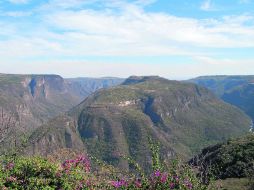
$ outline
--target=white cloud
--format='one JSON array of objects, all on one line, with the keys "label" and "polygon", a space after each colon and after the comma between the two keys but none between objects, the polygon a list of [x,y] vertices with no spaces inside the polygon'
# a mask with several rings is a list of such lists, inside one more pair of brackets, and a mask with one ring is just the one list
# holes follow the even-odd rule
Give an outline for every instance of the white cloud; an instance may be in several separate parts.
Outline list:
[{"label": "white cloud", "polygon": [[199,72],[196,72],[196,76],[205,75],[232,75],[239,75],[244,74],[253,75],[253,70],[250,68],[252,68],[254,63],[254,59],[233,59],[227,58],[217,59],[212,57],[198,56],[193,58],[196,60],[196,65],[198,65],[197,70],[198,68]]},{"label": "white cloud", "polygon": [[[0,42],[0,54],[7,55],[20,56],[23,51],[25,56],[48,55],[59,55],[63,54],[68,56],[107,55],[117,56],[122,55],[126,56],[133,55],[186,55],[190,56],[202,53],[199,48],[231,48],[254,47],[254,26],[245,24],[247,22],[254,22],[253,16],[247,15],[228,16],[221,19],[209,19],[201,20],[190,18],[178,17],[161,13],[147,13],[141,7],[121,1],[125,5],[120,5],[120,1],[116,1],[121,10],[110,7],[99,11],[89,9],[75,10],[57,9],[52,7],[52,11],[44,12],[40,12],[41,16],[40,21],[32,26],[31,30],[25,28],[25,32],[22,32],[24,28],[23,23],[18,24],[14,23],[15,28],[10,39]],[[69,4],[74,3],[81,3],[80,0],[71,0],[65,1],[53,0],[55,6],[61,3]],[[22,15],[22,13],[14,13],[10,15],[16,16]],[[13,24],[3,22],[3,26],[8,26]],[[91,3],[91,0],[87,1],[81,1],[84,3]],[[10,35],[6,31],[6,36]]]},{"label": "white cloud", "polygon": [[[222,48],[229,47],[254,47],[254,26],[245,26],[245,22],[253,20],[253,17],[241,15],[239,16],[226,17],[221,20],[200,20],[188,18],[182,18],[164,14],[156,13],[147,13],[135,6],[128,6],[123,12],[116,14],[109,11],[101,12],[89,10],[73,11],[59,11],[47,16],[46,19],[49,25],[66,31],[65,35],[67,39],[75,41],[84,42],[92,48],[94,46],[95,50],[109,52],[111,49],[113,54],[116,48],[118,53],[121,51],[130,53],[135,52],[138,54],[147,54],[159,52],[164,55],[177,53],[171,49],[181,52],[183,45],[186,47],[218,47]],[[146,51],[152,47],[158,50],[154,52]]]},{"label": "white cloud", "polygon": [[[14,69],[12,65],[26,60],[34,60],[37,64],[31,64],[31,61],[24,63],[20,63],[19,67],[14,66],[17,71],[32,72],[34,73],[51,71],[57,73],[67,76],[72,73],[79,73],[81,76],[90,73],[95,76],[108,75],[123,76],[127,76],[131,74],[158,74],[169,77],[178,75],[199,75],[203,73],[211,74],[221,71],[220,66],[223,68],[231,64],[237,66],[233,68],[243,68],[237,63],[228,59],[219,60],[211,58],[215,53],[208,49],[227,48],[254,48],[254,16],[246,14],[226,16],[219,19],[199,19],[179,17],[163,13],[153,13],[145,12],[142,7],[154,2],[153,0],[140,0],[133,4],[122,1],[110,0],[103,4],[100,10],[94,10],[86,8],[86,4],[92,3],[97,0],[51,0],[48,4],[35,10],[31,10],[31,14],[37,14],[37,20],[32,23],[19,23],[15,22],[11,23],[3,20],[0,21],[0,58],[1,72],[8,72],[4,68]],[[158,67],[156,64],[147,66],[145,63],[136,64],[130,63],[128,64],[124,63],[120,64],[110,63],[105,64],[94,62],[69,62],[65,61],[63,69],[57,58],[63,56],[69,57],[79,57],[108,55],[113,56],[163,56],[180,55],[187,56],[194,59],[198,64],[187,64],[178,66],[174,63]],[[39,62],[39,57],[49,57],[49,62],[45,63]],[[9,16],[22,16],[22,12],[13,12]],[[72,10],[73,6],[81,6],[81,9]],[[229,73],[237,73],[237,71],[230,68]],[[247,61],[249,67],[254,61]],[[1,36],[6,39],[1,41]],[[8,66],[2,63],[11,64]]]},{"label": "white cloud", "polygon": [[254,64],[254,59],[252,60],[237,60],[226,58],[222,59],[218,59],[210,57],[202,56],[197,56],[195,57],[194,55],[194,58],[196,61],[205,65],[222,66],[232,66],[239,65],[250,64]]},{"label": "white cloud", "polygon": [[[120,5],[118,0],[118,5],[122,8],[116,11],[115,8],[107,8],[99,11],[88,9],[76,10],[56,9],[46,12],[42,11],[40,21],[32,26],[31,30],[28,28],[24,31],[26,25],[14,23],[2,23],[3,26],[14,26],[10,39],[0,42],[0,51],[2,56],[8,55],[19,56],[23,53],[27,56],[48,55],[59,55],[63,54],[68,56],[105,55],[117,56],[122,55],[126,56],[133,55],[186,55],[190,56],[203,53],[199,48],[243,48],[254,47],[254,26],[245,24],[245,23],[254,22],[253,16],[244,14],[245,15],[228,16],[221,19],[209,19],[201,20],[190,18],[178,17],[161,13],[147,13],[139,6],[131,4]],[[78,0],[69,0],[67,1],[62,1],[62,3],[81,2]],[[10,31],[6,31],[6,36],[10,35]],[[59,0],[54,0],[54,3],[60,3]],[[13,16],[17,16],[21,13],[14,13]],[[3,36],[5,32],[0,32]]]},{"label": "white cloud", "polygon": [[32,62],[25,62],[19,61],[13,62],[8,64],[0,61],[1,72],[8,73],[19,73],[24,74],[28,73],[45,74],[59,74],[65,77],[75,77],[79,76],[98,77],[108,76],[123,77],[127,77],[131,75],[158,75],[166,78],[173,79],[186,79],[191,78],[202,75],[238,75],[247,74],[251,75],[254,72],[249,68],[252,68],[254,63],[254,59],[252,60],[223,60],[208,57],[204,58],[197,58],[196,63],[190,63],[174,64],[172,61],[167,64],[159,64],[135,63],[126,63],[120,62],[116,63],[106,62],[99,62],[79,61],[71,60],[73,61],[61,61],[57,60],[45,61],[39,61],[35,64]]}]

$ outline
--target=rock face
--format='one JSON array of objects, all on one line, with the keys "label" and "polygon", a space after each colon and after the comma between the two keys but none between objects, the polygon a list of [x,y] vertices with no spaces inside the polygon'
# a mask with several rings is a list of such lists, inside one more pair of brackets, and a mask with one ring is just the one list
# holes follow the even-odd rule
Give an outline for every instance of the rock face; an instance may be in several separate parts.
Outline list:
[{"label": "rock face", "polygon": [[[85,92],[81,93],[77,90],[76,85],[90,86],[84,81],[80,81],[78,82],[66,80],[57,75],[16,75],[0,74],[0,147],[0,151],[7,149],[20,141],[20,137],[29,137],[31,132],[44,123],[62,113],[63,113],[79,103],[92,92],[91,88]],[[108,79],[104,79],[104,83],[109,85],[113,84],[114,79],[110,79],[110,84],[106,83]],[[102,87],[98,84],[93,82],[93,87],[94,89]]]},{"label": "rock face", "polygon": [[254,120],[254,76],[203,76],[205,77],[200,77],[190,80],[190,81],[195,83],[201,86],[203,86],[211,90],[219,97],[225,101],[240,108]]},{"label": "rock face", "polygon": [[54,117],[60,113],[68,110],[79,101],[79,97],[69,91],[62,77],[55,75],[9,75],[1,74],[0,77],[0,116],[1,129],[4,133],[1,133],[0,145],[7,147],[15,141],[19,142],[19,136],[23,134],[27,135],[43,123]]},{"label": "rock face", "polygon": [[[128,164],[120,159],[119,155],[123,154],[131,157],[140,163],[143,167],[149,167],[145,164],[151,161],[149,148],[148,137],[150,136],[161,144],[161,150],[165,158],[168,159],[177,154],[184,158],[186,158],[200,150],[203,147],[216,142],[221,142],[230,137],[238,136],[248,132],[251,121],[243,112],[238,109],[223,102],[205,88],[192,84],[174,81],[170,81],[159,77],[136,77],[134,81],[133,77],[128,79],[121,85],[106,89],[100,90],[86,98],[83,102],[68,112],[40,128],[30,137],[30,146],[26,151],[31,154],[51,154],[59,148],[83,149],[89,153],[109,163],[126,168]],[[43,143],[43,149],[40,148]]]}]

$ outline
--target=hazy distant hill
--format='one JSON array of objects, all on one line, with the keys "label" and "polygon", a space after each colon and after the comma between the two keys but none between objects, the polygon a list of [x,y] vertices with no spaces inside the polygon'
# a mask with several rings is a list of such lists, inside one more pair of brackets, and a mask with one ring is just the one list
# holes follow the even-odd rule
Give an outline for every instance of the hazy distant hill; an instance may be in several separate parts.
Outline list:
[{"label": "hazy distant hill", "polygon": [[62,148],[70,148],[83,150],[104,160],[110,163],[126,167],[126,163],[119,160],[119,154],[128,155],[143,164],[150,161],[147,136],[151,136],[161,143],[163,155],[167,158],[173,157],[176,153],[185,158],[200,150],[201,148],[214,143],[223,141],[230,137],[238,136],[247,132],[251,122],[249,118],[242,112],[236,108],[225,103],[217,98],[205,88],[192,84],[168,80],[156,76],[152,77],[132,77],[126,80],[122,85],[100,90],[86,98],[82,103],[67,113],[52,120],[47,124],[39,128],[28,141],[32,144],[28,150],[29,154],[39,154],[46,155]]},{"label": "hazy distant hill", "polygon": [[[6,148],[13,145],[16,141],[18,142],[22,134],[28,135],[32,131],[43,123],[56,116],[68,110],[79,103],[82,100],[97,89],[117,84],[112,78],[106,79],[78,79],[66,80],[57,75],[22,75],[0,74],[0,151],[4,147]],[[84,91],[81,94],[80,90]]]},{"label": "hazy distant hill", "polygon": [[68,78],[64,80],[67,81],[73,91],[81,97],[82,97],[81,101],[86,97],[97,90],[103,88],[107,88],[109,87],[118,85],[122,83],[125,79],[112,77],[94,78],[89,78],[86,77],[82,78]]},{"label": "hazy distant hill", "polygon": [[211,90],[218,96],[222,98],[223,100],[240,108],[246,113],[254,120],[254,76],[203,76],[205,77],[200,77],[193,79],[189,81],[194,82],[199,85],[206,87]]}]

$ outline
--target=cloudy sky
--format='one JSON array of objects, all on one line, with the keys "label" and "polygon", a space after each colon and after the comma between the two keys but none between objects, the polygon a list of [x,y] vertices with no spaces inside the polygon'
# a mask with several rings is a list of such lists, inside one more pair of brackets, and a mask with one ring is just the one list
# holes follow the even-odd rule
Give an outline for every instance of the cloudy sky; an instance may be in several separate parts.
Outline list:
[{"label": "cloudy sky", "polygon": [[111,76],[126,77],[130,75],[158,75],[174,79],[183,79],[201,75],[230,74],[254,74],[254,0],[116,0],[0,0],[0,73],[52,73],[59,74],[65,77],[90,76],[96,77],[105,76]]}]

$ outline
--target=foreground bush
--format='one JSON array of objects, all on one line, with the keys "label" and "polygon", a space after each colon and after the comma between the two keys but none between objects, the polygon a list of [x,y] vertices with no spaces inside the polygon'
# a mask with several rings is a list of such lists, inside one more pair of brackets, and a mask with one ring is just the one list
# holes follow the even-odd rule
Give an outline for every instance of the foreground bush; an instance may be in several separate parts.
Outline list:
[{"label": "foreground bush", "polygon": [[48,161],[42,158],[18,158],[15,160],[3,160],[1,165],[2,165],[0,173],[0,188],[3,189],[74,189],[147,189],[181,189],[185,190],[189,189],[202,190],[208,189],[208,187],[201,184],[199,180],[195,176],[191,169],[186,166],[184,167],[177,164],[173,164],[171,169],[167,171],[159,170],[154,171],[151,175],[145,176],[143,174],[129,175],[122,175],[118,173],[108,173],[102,178],[103,175],[91,171],[90,161],[84,156],[79,156],[74,159],[66,160],[63,164],[59,165]]},{"label": "foreground bush", "polygon": [[[50,159],[35,157],[20,157],[13,159],[1,159],[0,164],[0,189],[18,189],[16,190],[29,189],[34,190],[38,189],[51,190],[49,189],[68,190],[86,190],[94,189],[109,190],[113,189],[140,190],[164,190],[168,189],[177,190],[206,190],[219,189],[218,187],[214,187],[202,184],[200,179],[198,179],[192,169],[188,165],[183,165],[176,161],[173,161],[169,164],[162,163],[159,154],[159,146],[151,143],[150,146],[152,153],[152,170],[151,174],[145,174],[138,164],[129,158],[126,158],[135,170],[131,173],[125,173],[103,163],[96,159],[91,157],[93,161],[91,165],[90,159],[86,156],[83,155],[77,156],[73,159],[68,159],[61,163]],[[94,168],[91,167],[92,164]]]}]

